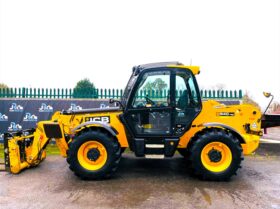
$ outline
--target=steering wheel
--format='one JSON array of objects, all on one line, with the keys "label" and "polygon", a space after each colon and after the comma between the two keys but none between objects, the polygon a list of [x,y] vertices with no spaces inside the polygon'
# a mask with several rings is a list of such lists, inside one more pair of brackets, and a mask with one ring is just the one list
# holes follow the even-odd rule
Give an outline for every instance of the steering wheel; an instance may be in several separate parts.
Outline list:
[{"label": "steering wheel", "polygon": [[157,104],[152,100],[149,98],[147,97],[149,96],[145,96],[145,97],[147,104],[150,104],[154,106],[155,105]]}]

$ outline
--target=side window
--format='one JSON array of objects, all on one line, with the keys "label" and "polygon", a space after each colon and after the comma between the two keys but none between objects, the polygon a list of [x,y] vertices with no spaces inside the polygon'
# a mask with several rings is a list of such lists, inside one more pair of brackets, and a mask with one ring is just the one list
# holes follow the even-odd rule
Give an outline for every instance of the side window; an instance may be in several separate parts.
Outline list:
[{"label": "side window", "polygon": [[145,74],[144,75],[141,82],[138,86],[137,90],[134,96],[132,103],[132,107],[135,108],[156,107],[165,107],[169,106],[170,100],[170,75],[169,71],[161,71],[159,72],[149,72]]},{"label": "side window", "polygon": [[138,84],[137,89],[132,97],[133,97],[130,107],[132,110],[128,115],[129,124],[136,134],[143,135],[171,135],[171,108],[167,108],[170,104],[170,71],[166,71],[162,70],[164,71],[150,72],[145,73],[141,79],[141,83]]},{"label": "side window", "polygon": [[199,102],[199,100],[195,86],[194,82],[192,77],[191,76],[188,80],[188,85],[190,89],[191,105],[194,106],[198,106]]},{"label": "side window", "polygon": [[177,74],[176,77],[176,91],[175,95],[176,101],[176,107],[182,110],[183,110],[188,106],[189,102],[189,96],[187,86],[185,80],[185,78],[181,76],[183,75]]},{"label": "side window", "polygon": [[179,136],[185,132],[191,126],[192,122],[196,116],[197,112],[196,107],[200,107],[200,105],[199,98],[197,94],[197,90],[192,75],[185,72],[180,71],[176,73],[175,84],[176,82],[176,89],[175,94],[176,104],[175,115],[174,134]]},{"label": "side window", "polygon": [[177,73],[176,76],[176,91],[175,95],[176,101],[176,107],[181,110],[183,110],[190,107],[196,107],[199,103],[199,101],[197,93],[193,79],[193,77],[187,74],[183,73]]}]

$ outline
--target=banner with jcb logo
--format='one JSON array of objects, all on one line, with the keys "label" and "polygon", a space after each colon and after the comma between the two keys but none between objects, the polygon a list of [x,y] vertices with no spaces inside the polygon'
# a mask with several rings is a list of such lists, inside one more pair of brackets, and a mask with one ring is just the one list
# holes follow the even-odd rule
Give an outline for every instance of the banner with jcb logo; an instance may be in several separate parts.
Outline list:
[{"label": "banner with jcb logo", "polygon": [[[3,136],[5,132],[9,132],[18,131],[31,128],[35,128],[37,122],[45,120],[50,120],[52,115],[55,111],[68,110],[78,110],[92,108],[106,108],[114,104],[109,104],[108,100],[98,100],[82,99],[84,100],[74,99],[48,99],[50,100],[42,99],[0,99],[0,143],[3,143]],[[88,118],[88,121],[92,121],[109,122],[109,117],[97,117],[95,118]]]}]

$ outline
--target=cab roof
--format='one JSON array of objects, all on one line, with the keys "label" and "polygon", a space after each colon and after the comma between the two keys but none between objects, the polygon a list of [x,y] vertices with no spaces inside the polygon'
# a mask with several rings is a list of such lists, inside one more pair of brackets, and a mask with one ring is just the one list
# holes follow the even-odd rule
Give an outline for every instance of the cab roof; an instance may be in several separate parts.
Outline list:
[{"label": "cab roof", "polygon": [[179,62],[158,62],[156,63],[152,63],[146,64],[135,66],[133,68],[133,72],[137,74],[146,69],[163,68],[165,67],[170,68],[180,68],[187,69],[191,70],[194,75],[196,75],[200,73],[200,69],[199,66],[186,66]]}]

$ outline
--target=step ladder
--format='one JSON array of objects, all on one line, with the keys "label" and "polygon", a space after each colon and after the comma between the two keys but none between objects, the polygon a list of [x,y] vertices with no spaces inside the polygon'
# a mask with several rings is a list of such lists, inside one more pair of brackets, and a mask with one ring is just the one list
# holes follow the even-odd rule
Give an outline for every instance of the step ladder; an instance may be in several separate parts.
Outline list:
[{"label": "step ladder", "polygon": [[144,138],[136,138],[134,139],[135,149],[135,155],[138,157],[143,157],[151,159],[162,159],[166,157],[172,157],[174,154],[177,148],[179,140],[179,138],[166,138],[162,139]]},{"label": "step ladder", "polygon": [[[164,149],[164,144],[145,144],[146,151],[148,149],[152,150],[154,149],[156,151]],[[145,158],[150,159],[162,159],[166,156],[163,154],[159,154],[161,153],[155,154],[147,154],[146,152],[145,157]],[[153,153],[152,151],[151,153]]]}]

